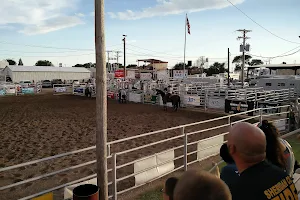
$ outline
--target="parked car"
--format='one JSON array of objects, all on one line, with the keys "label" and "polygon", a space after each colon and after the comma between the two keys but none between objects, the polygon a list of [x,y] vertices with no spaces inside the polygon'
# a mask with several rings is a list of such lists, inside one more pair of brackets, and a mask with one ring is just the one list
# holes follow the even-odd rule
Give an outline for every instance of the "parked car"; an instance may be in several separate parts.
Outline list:
[{"label": "parked car", "polygon": [[28,87],[28,86],[33,84],[32,81],[26,80],[22,80],[24,81],[20,81],[19,84],[21,87]]},{"label": "parked car", "polygon": [[73,80],[72,84],[79,84],[81,83],[77,80]]},{"label": "parked car", "polygon": [[63,84],[62,80],[60,79],[53,79],[52,82],[52,88],[53,86],[53,85],[58,84]]},{"label": "parked car", "polygon": [[42,86],[43,88],[47,88],[52,87],[52,84],[50,80],[43,80],[42,82]]}]

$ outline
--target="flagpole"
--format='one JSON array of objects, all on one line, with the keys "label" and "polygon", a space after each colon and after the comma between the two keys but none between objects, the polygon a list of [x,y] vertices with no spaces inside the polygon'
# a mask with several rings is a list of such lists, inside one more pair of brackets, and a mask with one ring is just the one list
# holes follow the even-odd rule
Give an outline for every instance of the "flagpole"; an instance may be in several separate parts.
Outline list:
[{"label": "flagpole", "polygon": [[186,13],[185,24],[185,33],[184,48],[184,64],[183,69],[184,73],[183,74],[183,78],[185,78],[185,69],[186,63],[185,65],[186,59],[186,40],[187,26],[187,15]]}]

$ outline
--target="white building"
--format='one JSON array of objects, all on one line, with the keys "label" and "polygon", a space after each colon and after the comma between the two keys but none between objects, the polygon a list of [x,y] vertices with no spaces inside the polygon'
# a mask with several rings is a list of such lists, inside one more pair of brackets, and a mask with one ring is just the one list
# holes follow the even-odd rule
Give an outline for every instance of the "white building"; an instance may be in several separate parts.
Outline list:
[{"label": "white building", "polygon": [[9,76],[12,80],[14,82],[19,82],[23,80],[37,81],[46,80],[61,79],[62,81],[67,80],[78,80],[89,79],[90,77],[90,73],[91,73],[88,69],[84,68],[74,67],[63,67],[43,66],[7,66],[3,71],[4,76]]},{"label": "white building", "polygon": [[5,67],[9,65],[9,64],[6,60],[2,60],[1,62],[0,60],[0,74],[1,72]]}]

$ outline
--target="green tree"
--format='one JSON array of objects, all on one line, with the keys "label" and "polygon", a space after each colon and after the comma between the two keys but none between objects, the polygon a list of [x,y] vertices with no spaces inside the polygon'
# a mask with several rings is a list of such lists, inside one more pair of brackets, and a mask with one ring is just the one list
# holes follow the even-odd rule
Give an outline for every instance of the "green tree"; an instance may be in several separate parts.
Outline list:
[{"label": "green tree", "polygon": [[125,68],[136,68],[139,67],[135,64],[130,64]]},{"label": "green tree", "polygon": [[[175,64],[176,65],[172,68],[175,70],[183,70],[184,68],[184,63],[183,62]],[[188,68],[186,64],[185,68],[187,69]]]},{"label": "green tree", "polygon": [[96,66],[96,64],[94,63],[88,62],[90,63],[78,64],[77,64],[71,67],[77,67],[90,68],[95,68]]},{"label": "green tree", "polygon": [[[238,55],[240,56],[235,56],[232,62],[233,63],[241,64],[242,62],[242,58],[243,60],[242,55]],[[245,63],[248,63],[250,60],[251,59],[253,58],[249,55],[245,55]]]},{"label": "green tree", "polygon": [[23,66],[23,63],[21,58],[20,57],[18,65],[21,66]]},{"label": "green tree", "polygon": [[224,73],[228,71],[225,68],[225,63],[223,63],[215,62],[215,63],[208,68],[209,69],[204,69],[204,72],[209,76],[213,75],[214,74]]},{"label": "green tree", "polygon": [[36,66],[53,66],[52,62],[51,62],[47,60],[38,60],[35,65]]},{"label": "green tree", "polygon": [[264,64],[262,60],[258,59],[252,59],[248,64],[251,66],[260,65]]},{"label": "green tree", "polygon": [[[233,63],[235,64],[235,67],[234,71],[238,71],[241,70],[242,66],[242,64],[243,56],[241,55],[237,56],[235,56],[232,62]],[[249,63],[250,59],[253,58],[249,55],[245,55],[245,63]]]},{"label": "green tree", "polygon": [[16,65],[16,62],[14,60],[10,59],[6,59],[6,60],[9,64],[10,65]]}]

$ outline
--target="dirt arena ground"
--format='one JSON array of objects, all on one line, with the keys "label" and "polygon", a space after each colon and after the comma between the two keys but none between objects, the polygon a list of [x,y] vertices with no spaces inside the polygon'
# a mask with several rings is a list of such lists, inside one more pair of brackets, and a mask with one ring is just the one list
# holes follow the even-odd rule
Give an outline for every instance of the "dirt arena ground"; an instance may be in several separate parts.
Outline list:
[{"label": "dirt arena ground", "polygon": [[[83,148],[95,145],[95,99],[69,95],[59,96],[48,95],[0,97],[0,168],[5,167]],[[129,103],[125,104],[119,104],[113,100],[108,100],[108,142],[148,132],[200,121],[221,116],[216,114],[187,111],[182,109],[177,112],[165,112],[158,106]],[[95,159],[95,149],[86,152],[25,167],[0,173],[0,186],[6,185],[82,163]],[[40,180],[5,190],[0,192],[1,199],[15,199],[32,194],[96,173],[94,164],[76,169]],[[157,145],[134,152],[119,156],[117,160],[118,165],[183,144],[182,138],[172,141]],[[111,152],[117,152],[175,136],[179,134],[180,129],[130,141],[111,146]],[[227,119],[187,128],[184,130],[190,132],[227,123]],[[223,129],[206,132],[188,138],[190,142],[226,131],[227,127]],[[133,173],[133,166],[128,166],[117,170],[117,176],[119,177]],[[118,184],[118,190],[134,186],[134,177]],[[182,149],[175,150],[175,156],[182,155]],[[182,158],[175,161],[175,167],[182,164]],[[191,145],[188,150],[190,152],[196,150],[196,145]],[[197,154],[193,154],[187,159],[195,160]],[[111,168],[111,163],[109,159],[107,168]]]}]

